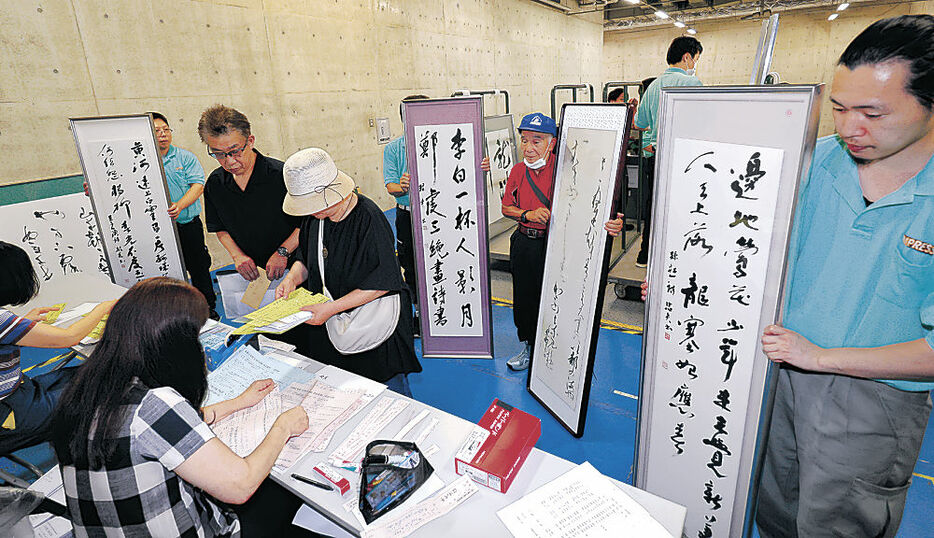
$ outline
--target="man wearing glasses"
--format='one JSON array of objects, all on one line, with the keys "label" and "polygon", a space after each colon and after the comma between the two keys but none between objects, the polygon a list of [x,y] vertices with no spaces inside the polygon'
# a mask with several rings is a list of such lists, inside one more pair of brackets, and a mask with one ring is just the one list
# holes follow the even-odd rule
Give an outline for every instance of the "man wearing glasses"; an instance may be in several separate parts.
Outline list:
[{"label": "man wearing glasses", "polygon": [[216,105],[204,111],[198,125],[198,132],[210,155],[221,165],[210,174],[204,190],[207,231],[216,233],[218,239],[231,256],[237,271],[247,280],[252,281],[259,277],[257,264],[264,268],[269,279],[276,280],[284,274],[290,256],[298,246],[298,227],[300,219],[286,215],[281,208],[286,191],[282,173],[283,162],[265,156],[255,150],[249,120],[240,112],[224,105]]},{"label": "man wearing glasses", "polygon": [[168,209],[169,216],[175,221],[185,266],[191,277],[191,282],[205,297],[210,308],[210,317],[215,320],[220,318],[215,310],[216,299],[210,274],[211,258],[205,243],[204,232],[200,216],[201,210],[199,199],[204,189],[205,178],[203,168],[193,153],[172,145],[172,131],[165,116],[157,112],[152,112],[155,135],[159,151],[163,159],[163,165],[170,197],[173,202]]}]

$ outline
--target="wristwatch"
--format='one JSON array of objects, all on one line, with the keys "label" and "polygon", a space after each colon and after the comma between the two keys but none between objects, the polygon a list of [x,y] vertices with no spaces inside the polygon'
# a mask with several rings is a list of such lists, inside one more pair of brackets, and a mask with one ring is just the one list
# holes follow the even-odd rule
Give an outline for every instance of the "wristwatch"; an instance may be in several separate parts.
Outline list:
[{"label": "wristwatch", "polygon": [[523,223],[527,223],[528,221],[526,214],[530,211],[528,210],[526,210],[522,212],[519,218],[519,221]]},{"label": "wristwatch", "polygon": [[290,253],[285,247],[281,246],[276,249],[276,253],[283,257],[289,258]]}]

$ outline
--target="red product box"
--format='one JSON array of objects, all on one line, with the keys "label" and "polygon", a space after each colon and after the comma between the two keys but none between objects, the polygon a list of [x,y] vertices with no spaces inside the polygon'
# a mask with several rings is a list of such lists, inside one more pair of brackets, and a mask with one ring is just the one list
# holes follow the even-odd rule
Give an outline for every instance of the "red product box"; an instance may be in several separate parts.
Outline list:
[{"label": "red product box", "polygon": [[464,443],[455,455],[455,470],[458,475],[467,474],[473,481],[502,493],[506,493],[519,470],[541,434],[541,423],[539,419],[496,399],[467,437]]}]

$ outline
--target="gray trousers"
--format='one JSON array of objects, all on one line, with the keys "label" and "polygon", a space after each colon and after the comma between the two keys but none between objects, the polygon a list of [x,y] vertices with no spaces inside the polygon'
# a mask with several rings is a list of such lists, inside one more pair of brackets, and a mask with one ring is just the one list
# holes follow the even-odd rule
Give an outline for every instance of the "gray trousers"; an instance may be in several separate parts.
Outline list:
[{"label": "gray trousers", "polygon": [[762,537],[808,537],[831,536],[862,537],[893,537],[899,526],[912,474],[920,449],[931,408],[929,392],[905,392],[876,381],[833,375],[808,373],[781,368],[759,494],[756,520]]}]

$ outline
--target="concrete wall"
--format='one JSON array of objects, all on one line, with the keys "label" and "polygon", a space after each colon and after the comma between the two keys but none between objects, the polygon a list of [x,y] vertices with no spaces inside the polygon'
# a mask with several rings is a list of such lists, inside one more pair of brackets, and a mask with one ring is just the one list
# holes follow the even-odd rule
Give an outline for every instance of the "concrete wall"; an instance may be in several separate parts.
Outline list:
[{"label": "concrete wall", "polygon": [[[795,83],[824,83],[830,85],[837,60],[849,42],[867,26],[878,19],[910,13],[934,13],[934,2],[928,1],[882,6],[862,7],[859,3],[846,10],[836,21],[826,21],[831,9],[803,12],[782,12],[771,69],[779,73],[783,81]],[[696,23],[697,37],[705,48],[698,65],[698,76],[707,85],[732,84],[748,84],[762,22],[731,19]],[[681,30],[670,26],[663,29],[625,32],[610,32],[605,35],[604,79],[609,80],[639,80],[659,74],[666,68],[665,55],[671,40],[682,34]],[[822,110],[820,135],[834,132],[829,102],[825,99]]]},{"label": "concrete wall", "polygon": [[[44,1],[0,0],[0,155],[0,184],[81,172],[67,122],[68,117],[160,111],[170,118],[176,145],[194,151],[208,172],[217,166],[197,137],[196,126],[203,108],[218,102],[236,107],[250,118],[260,152],[282,159],[301,147],[318,146],[328,149],[340,167],[353,176],[365,192],[386,208],[392,203],[382,186],[382,149],[368,120],[378,117],[390,117],[394,136],[402,133],[397,104],[402,97],[415,92],[437,97],[448,96],[456,89],[507,89],[511,95],[511,111],[516,117],[534,110],[549,110],[549,91],[554,84],[589,82],[599,87],[602,69],[603,33],[599,16],[571,17],[528,0],[51,0]],[[487,102],[491,115],[502,104]]]}]

